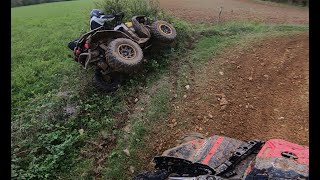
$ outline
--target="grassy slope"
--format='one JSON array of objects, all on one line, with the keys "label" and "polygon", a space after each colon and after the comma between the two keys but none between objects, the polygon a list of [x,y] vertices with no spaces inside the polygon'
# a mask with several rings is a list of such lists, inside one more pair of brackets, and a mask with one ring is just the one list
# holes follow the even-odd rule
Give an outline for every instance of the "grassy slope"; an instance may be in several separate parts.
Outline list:
[{"label": "grassy slope", "polygon": [[71,51],[67,48],[67,43],[71,40],[79,36],[80,33],[87,30],[85,22],[88,21],[89,8],[93,5],[89,0],[79,1],[52,3],[29,6],[24,7],[12,8],[11,15],[11,30],[12,34],[11,38],[12,44],[12,82],[13,106],[24,104],[24,103],[38,94],[43,94],[48,92],[54,88],[59,88],[62,79],[67,76],[71,75],[74,71],[76,67],[75,63],[70,60],[67,56]]},{"label": "grassy slope", "polygon": [[[76,179],[98,175],[93,171],[103,167],[99,171],[105,179],[126,179],[131,176],[129,167],[134,166],[139,172],[143,166],[139,161],[138,152],[143,150],[144,144],[143,139],[148,134],[148,129],[161,122],[170,111],[169,106],[171,95],[169,91],[170,83],[168,76],[168,62],[174,60],[178,61],[179,67],[177,89],[181,91],[188,80],[184,76],[190,72],[186,62],[190,63],[196,68],[200,68],[202,64],[216,54],[220,49],[236,43],[245,42],[248,37],[283,32],[306,31],[309,27],[284,25],[280,26],[267,26],[259,24],[245,23],[232,23],[211,27],[204,25],[194,28],[183,21],[175,21],[181,43],[185,42],[188,34],[196,30],[205,32],[205,34],[196,45],[194,50],[187,50],[180,48],[176,53],[159,57],[151,57],[145,68],[146,77],[140,74],[130,80],[125,87],[121,88],[112,96],[97,92],[90,87],[90,71],[88,74],[67,56],[70,52],[66,45],[71,40],[77,37],[87,29],[88,14],[93,4],[87,0],[78,1],[54,3],[14,8],[12,10],[12,144],[13,163],[12,167],[13,175],[21,177],[58,177]],[[138,90],[143,94],[152,95],[149,99],[139,102],[138,106],[146,108],[144,112],[129,116],[128,121],[120,123],[115,116],[130,109],[125,101],[129,97],[136,96]],[[108,137],[116,137],[115,147],[111,147],[106,151],[102,151],[83,141],[88,140],[96,142],[109,141]],[[64,107],[73,107],[76,112],[70,115],[65,113]],[[131,124],[131,133],[127,134],[121,129],[127,124]],[[107,159],[100,164],[96,163],[102,154]],[[123,151],[127,147],[131,153],[130,159]],[[80,151],[93,152],[86,156],[80,155]],[[85,130],[81,136],[79,130]],[[218,35],[224,33],[228,35]],[[139,87],[144,87],[141,91]],[[188,57],[183,59],[179,57]]]},{"label": "grassy slope", "polygon": [[[80,123],[74,123],[69,120],[79,120],[83,118],[79,116],[66,116],[63,107],[68,103],[76,102],[80,105],[75,110],[81,112],[81,100],[76,91],[80,88],[76,86],[80,81],[79,72],[79,66],[66,56],[72,52],[66,47],[69,41],[76,38],[87,29],[88,13],[92,6],[92,2],[85,0],[79,1],[52,3],[13,8],[11,10],[11,50],[12,48],[11,60],[12,82],[11,80],[12,106],[12,123],[11,127],[12,131],[12,176],[29,178],[36,177],[40,178],[49,177],[57,172],[61,171],[62,164],[68,162],[63,156],[75,154],[70,149],[75,146],[74,143],[78,141],[79,137],[76,131]],[[59,91],[66,92],[70,92],[66,97],[58,96]]]}]

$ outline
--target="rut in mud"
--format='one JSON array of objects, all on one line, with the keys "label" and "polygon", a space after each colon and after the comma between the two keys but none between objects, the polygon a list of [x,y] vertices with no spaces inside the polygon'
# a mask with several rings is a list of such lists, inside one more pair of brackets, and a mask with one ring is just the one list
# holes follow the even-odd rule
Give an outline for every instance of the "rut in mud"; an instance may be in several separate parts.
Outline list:
[{"label": "rut in mud", "polygon": [[216,57],[204,65],[202,69],[196,70],[189,78],[193,80],[186,92],[186,98],[178,99],[171,102],[171,112],[169,118],[165,121],[156,125],[146,137],[145,141],[147,148],[142,157],[146,165],[145,169],[152,169],[150,162],[155,155],[161,155],[163,151],[176,145],[178,139],[186,133],[193,132],[200,132],[208,137],[217,134],[243,140],[259,139],[264,140],[275,138],[279,138],[303,145],[309,145],[309,116],[308,107],[309,99],[308,95],[309,69],[309,37],[307,33],[289,35],[264,39],[245,47],[237,47],[228,49],[220,56]]}]

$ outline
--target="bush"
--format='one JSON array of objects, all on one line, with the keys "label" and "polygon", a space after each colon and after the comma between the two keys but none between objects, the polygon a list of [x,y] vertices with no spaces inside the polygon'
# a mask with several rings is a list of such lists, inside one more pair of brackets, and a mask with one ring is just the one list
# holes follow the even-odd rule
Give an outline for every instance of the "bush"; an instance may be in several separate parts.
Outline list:
[{"label": "bush", "polygon": [[144,15],[149,17],[154,20],[157,19],[161,19],[165,18],[165,16],[164,11],[160,8],[158,0],[99,0],[101,1],[96,1],[95,4],[96,8],[103,10],[106,13],[111,15],[112,11],[119,12],[124,12],[125,15],[124,20],[129,20],[132,16],[137,15]]}]

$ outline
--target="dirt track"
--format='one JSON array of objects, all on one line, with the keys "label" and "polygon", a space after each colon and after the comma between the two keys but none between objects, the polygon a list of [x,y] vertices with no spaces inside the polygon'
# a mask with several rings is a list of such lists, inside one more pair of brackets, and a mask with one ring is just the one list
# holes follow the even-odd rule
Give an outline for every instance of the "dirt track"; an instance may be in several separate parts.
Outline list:
[{"label": "dirt track", "polygon": [[[284,139],[294,143],[308,146],[309,142],[309,68],[309,33],[301,33],[282,36],[266,37],[246,46],[236,46],[226,50],[220,56],[215,57],[201,68],[191,72],[189,88],[186,92],[186,98],[176,99],[171,102],[171,112],[167,120],[156,124],[144,139],[146,146],[140,153],[143,170],[153,169],[153,165],[149,163],[155,155],[160,155],[166,150],[177,145],[177,141],[187,133],[194,132],[199,132],[208,137],[215,134],[243,140],[259,139],[264,140],[275,138]],[[168,10],[176,16],[192,22],[216,22],[219,11],[218,7],[223,6],[222,21],[256,20],[268,23],[278,23],[309,24],[308,9],[285,6],[278,6],[246,0],[201,0],[201,2],[194,0],[160,0],[161,6]],[[171,76],[176,76],[174,69]]]},{"label": "dirt track", "polygon": [[[309,37],[307,33],[268,38],[245,47],[237,47],[229,49],[220,56],[213,59],[206,64],[203,69],[196,70],[190,78],[194,82],[190,84],[190,89],[186,92],[187,97],[181,100],[174,100],[171,105],[171,114],[167,121],[156,125],[157,126],[146,138],[148,152],[143,152],[144,161],[149,162],[156,155],[162,154],[163,151],[176,145],[178,140],[186,133],[195,132],[200,132],[208,137],[215,134],[222,135],[243,140],[259,139],[264,140],[275,138],[284,139],[294,143],[305,145],[309,145],[309,112],[308,85],[309,79],[308,70],[309,62],[308,58],[309,52]],[[144,168],[152,168],[151,164]]]},{"label": "dirt track", "polygon": [[247,0],[180,0],[160,0],[160,6],[176,16],[185,20],[193,22],[207,22],[217,23],[218,17],[220,11],[220,7],[223,7],[222,10],[220,22],[233,21],[250,20],[268,23],[280,23],[309,24],[309,14],[307,8],[292,7],[283,5],[277,5],[261,1]]}]

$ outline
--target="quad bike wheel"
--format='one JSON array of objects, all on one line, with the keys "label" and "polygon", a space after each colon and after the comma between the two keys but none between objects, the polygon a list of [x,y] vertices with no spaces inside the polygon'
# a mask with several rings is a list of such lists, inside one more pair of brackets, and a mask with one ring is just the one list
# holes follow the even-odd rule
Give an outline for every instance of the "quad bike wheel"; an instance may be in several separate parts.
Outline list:
[{"label": "quad bike wheel", "polygon": [[133,28],[134,28],[136,34],[141,38],[149,38],[151,35],[149,31],[143,24],[139,23],[136,19],[132,19]]},{"label": "quad bike wheel", "polygon": [[151,33],[154,38],[159,41],[165,43],[170,43],[174,41],[176,37],[176,31],[174,27],[172,25],[165,21],[155,21],[151,26]]},{"label": "quad bike wheel", "polygon": [[96,88],[100,90],[108,93],[109,92],[113,92],[117,90],[120,86],[123,81],[123,77],[121,73],[117,72],[112,72],[106,75],[103,75],[98,68],[97,70],[96,68],[95,74],[93,80],[94,84],[96,87]]},{"label": "quad bike wheel", "polygon": [[115,39],[109,43],[106,53],[107,60],[109,65],[113,70],[121,72],[130,72],[135,68],[141,64],[143,57],[143,53],[141,48],[138,44],[133,41],[129,39],[123,38],[117,38],[119,39]]}]

